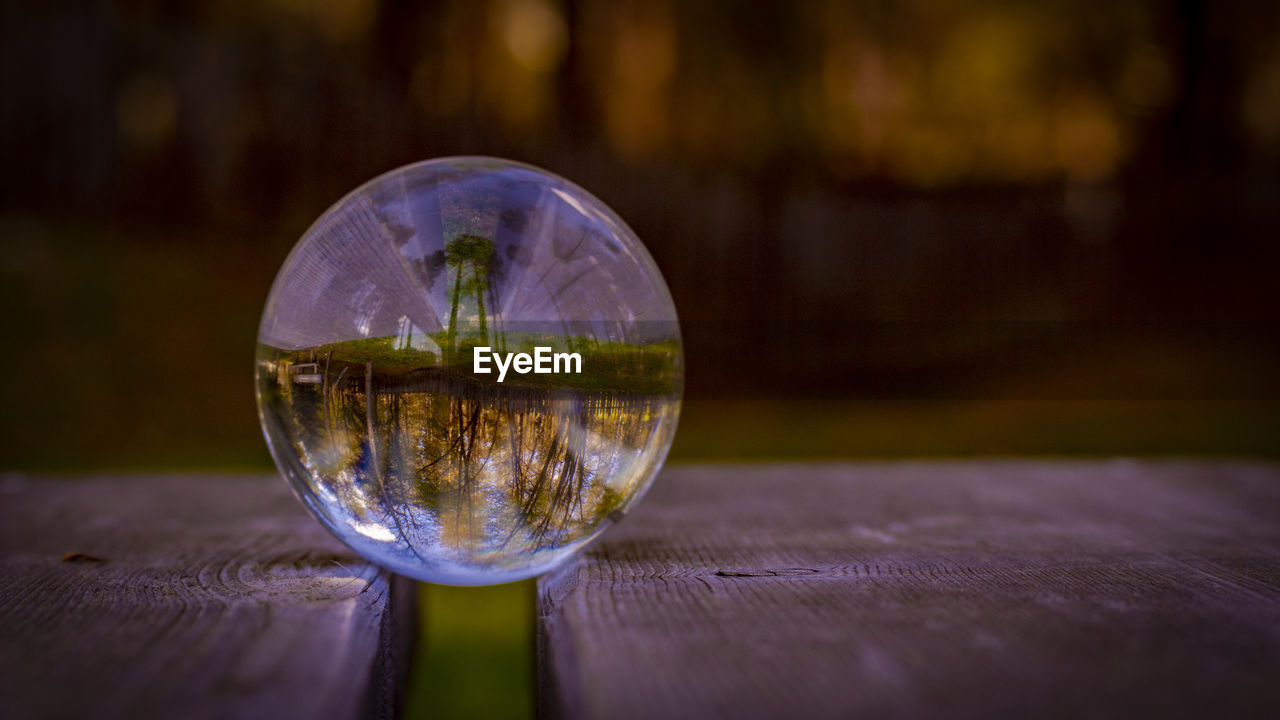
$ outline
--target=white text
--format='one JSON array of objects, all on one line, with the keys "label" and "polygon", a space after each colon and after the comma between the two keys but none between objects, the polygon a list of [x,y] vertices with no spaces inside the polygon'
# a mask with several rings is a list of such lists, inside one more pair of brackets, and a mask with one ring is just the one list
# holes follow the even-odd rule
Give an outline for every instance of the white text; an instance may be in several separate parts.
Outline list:
[{"label": "white text", "polygon": [[490,347],[475,347],[473,358],[473,371],[478,374],[488,374],[493,371],[489,366],[490,359],[496,366],[498,373],[497,381],[502,383],[509,369],[521,374],[532,372],[536,374],[565,373],[582,373],[582,360],[579,353],[553,353],[550,347],[539,346],[534,348],[533,356],[527,353],[494,353]]}]

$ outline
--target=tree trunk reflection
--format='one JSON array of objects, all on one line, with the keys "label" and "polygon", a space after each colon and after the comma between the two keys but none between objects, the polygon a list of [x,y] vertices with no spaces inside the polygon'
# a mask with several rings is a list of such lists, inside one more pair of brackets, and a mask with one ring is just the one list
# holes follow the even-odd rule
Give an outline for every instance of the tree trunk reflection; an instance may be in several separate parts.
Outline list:
[{"label": "tree trunk reflection", "polygon": [[454,562],[477,563],[564,546],[590,534],[625,501],[661,458],[670,424],[661,421],[679,405],[676,395],[552,389],[479,381],[436,368],[381,375],[375,365],[324,359],[322,383],[279,382],[281,421],[301,458],[311,459],[307,470],[318,493],[335,495],[354,516],[348,523],[377,525],[404,539],[404,549],[425,560],[445,550]]}]

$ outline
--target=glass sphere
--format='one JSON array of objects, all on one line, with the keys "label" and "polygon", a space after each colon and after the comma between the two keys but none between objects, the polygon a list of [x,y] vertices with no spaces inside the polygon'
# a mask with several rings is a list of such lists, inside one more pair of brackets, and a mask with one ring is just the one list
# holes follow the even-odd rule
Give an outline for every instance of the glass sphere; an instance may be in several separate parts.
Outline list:
[{"label": "glass sphere", "polygon": [[677,424],[683,381],[682,345],[674,305],[656,265],[632,231],[599,200],[570,182],[529,165],[491,158],[457,156],[402,167],[369,181],[329,208],[299,240],[276,277],[264,310],[258,337],[256,381],[260,422],[275,463],[307,507],[354,551],[387,568],[422,580],[452,584],[488,584],[526,578],[551,569],[623,516],[648,487],[665,458]]}]

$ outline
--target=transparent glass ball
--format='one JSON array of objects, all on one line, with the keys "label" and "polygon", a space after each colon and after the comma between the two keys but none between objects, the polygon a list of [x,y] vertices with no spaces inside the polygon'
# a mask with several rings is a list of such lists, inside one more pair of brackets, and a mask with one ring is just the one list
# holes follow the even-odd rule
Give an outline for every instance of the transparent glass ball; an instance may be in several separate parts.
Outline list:
[{"label": "transparent glass ball", "polygon": [[455,156],[406,166],[369,181],[329,208],[301,237],[276,277],[261,319],[256,362],[257,400],[262,427],[276,465],[308,508],[353,550],[381,565],[417,579],[452,584],[488,584],[526,578],[551,569],[623,516],[648,487],[666,457],[677,424],[683,381],[682,345],[674,305],[656,265],[632,231],[598,199],[566,180],[528,165],[492,158]]}]

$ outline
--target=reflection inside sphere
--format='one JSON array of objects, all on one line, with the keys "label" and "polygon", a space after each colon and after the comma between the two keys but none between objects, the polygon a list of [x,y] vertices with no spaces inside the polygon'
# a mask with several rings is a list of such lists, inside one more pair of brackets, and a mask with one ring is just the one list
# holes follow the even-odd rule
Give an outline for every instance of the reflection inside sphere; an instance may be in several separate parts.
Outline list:
[{"label": "reflection inside sphere", "polygon": [[[279,272],[264,311],[258,341],[257,386],[260,416],[274,459],[305,503],[353,549],[398,572],[429,581],[465,584],[500,582],[531,576],[552,567],[624,514],[648,485],[668,452],[679,412],[684,363],[674,306],[659,272],[633,233],[597,199],[565,180],[526,165],[486,158],[448,158],[401,168],[373,180],[334,205],[302,237]],[[576,371],[548,372],[476,372],[477,348],[482,359],[551,353],[580,358]]]}]

